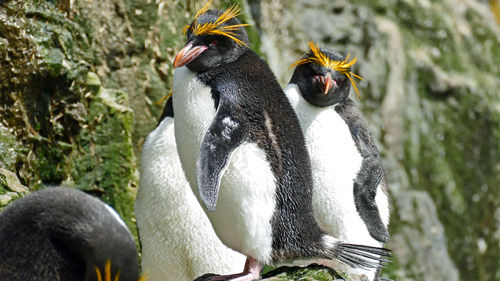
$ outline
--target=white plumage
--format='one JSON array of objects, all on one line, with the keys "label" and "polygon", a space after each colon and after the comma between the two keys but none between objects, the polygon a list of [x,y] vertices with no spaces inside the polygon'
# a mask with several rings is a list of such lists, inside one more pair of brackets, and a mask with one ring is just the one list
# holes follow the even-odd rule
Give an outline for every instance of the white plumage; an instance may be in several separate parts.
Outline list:
[{"label": "white plumage", "polygon": [[[361,167],[362,159],[346,123],[333,107],[316,107],[303,98],[297,85],[291,83],[284,89],[286,94],[297,114],[305,139],[307,148],[310,155],[313,179],[313,207],[316,218],[321,228],[329,234],[348,243],[379,247],[383,244],[372,237],[356,209],[353,194],[353,183]],[[389,204],[388,199],[379,185],[377,189],[376,201],[383,223],[387,226],[389,222]],[[367,270],[359,269],[354,269],[348,266],[341,266],[343,271],[350,274],[365,274],[370,280],[374,279],[376,269]]]},{"label": "white plumage", "polygon": [[140,185],[136,202],[136,216],[142,248],[142,268],[150,281],[190,281],[206,273],[221,273],[228,274],[239,271],[244,267],[246,257],[226,247],[217,237],[208,219],[191,190],[185,177],[178,157],[174,135],[174,120],[167,116],[154,131],[147,138],[142,150]]}]

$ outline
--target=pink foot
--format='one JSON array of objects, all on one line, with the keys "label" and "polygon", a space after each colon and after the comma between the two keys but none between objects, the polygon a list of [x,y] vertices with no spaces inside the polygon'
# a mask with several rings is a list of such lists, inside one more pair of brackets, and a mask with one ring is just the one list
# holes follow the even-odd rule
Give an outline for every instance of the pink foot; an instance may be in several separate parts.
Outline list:
[{"label": "pink foot", "polygon": [[242,273],[228,275],[224,275],[218,276],[212,278],[211,281],[246,281],[250,281],[255,280],[260,278],[260,272],[262,268],[262,266],[256,259],[249,257],[247,257],[244,270]]}]

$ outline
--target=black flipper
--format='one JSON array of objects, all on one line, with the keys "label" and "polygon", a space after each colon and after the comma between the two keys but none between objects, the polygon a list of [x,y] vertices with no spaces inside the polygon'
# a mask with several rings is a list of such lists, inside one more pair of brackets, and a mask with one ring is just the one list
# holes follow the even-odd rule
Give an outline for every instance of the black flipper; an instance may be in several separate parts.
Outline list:
[{"label": "black flipper", "polygon": [[375,239],[381,242],[387,242],[389,235],[388,231],[382,220],[377,206],[375,200],[376,192],[386,192],[385,187],[378,191],[379,186],[385,179],[382,163],[378,150],[372,137],[359,111],[353,101],[348,99],[345,103],[334,108],[342,117],[347,124],[358,149],[363,158],[361,167],[354,182],[353,190],[355,203],[358,213],[366,225],[371,236]]},{"label": "black flipper", "polygon": [[202,142],[199,157],[197,163],[197,179],[200,196],[204,204],[208,211],[214,211],[216,206],[219,188],[224,169],[228,165],[231,154],[238,146],[242,144],[247,137],[248,133],[248,121],[241,108],[235,105],[230,104],[220,103],[215,117]]},{"label": "black flipper", "polygon": [[353,190],[356,207],[358,212],[365,223],[370,234],[373,238],[381,242],[386,242],[389,238],[389,234],[387,229],[383,223],[378,209],[375,200],[376,193],[379,185],[384,177],[382,165],[378,152],[374,146],[371,143],[365,128],[357,127],[351,130],[354,139],[363,157],[361,168],[354,182]]}]

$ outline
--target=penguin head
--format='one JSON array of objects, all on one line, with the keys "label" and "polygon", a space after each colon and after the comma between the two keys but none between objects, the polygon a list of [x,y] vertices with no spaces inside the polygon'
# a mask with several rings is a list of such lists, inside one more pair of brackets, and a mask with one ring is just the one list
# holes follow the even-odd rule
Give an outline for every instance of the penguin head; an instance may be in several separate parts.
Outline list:
[{"label": "penguin head", "polygon": [[323,107],[330,106],[344,101],[348,98],[351,82],[354,87],[355,91],[359,94],[353,78],[363,79],[361,77],[351,72],[351,66],[356,62],[357,57],[349,61],[350,55],[345,57],[338,53],[319,49],[314,43],[309,42],[310,51],[301,59],[290,67],[297,66],[290,81],[298,86],[303,97],[310,103],[316,106]]},{"label": "penguin head", "polygon": [[236,6],[229,7],[226,11],[212,10],[207,9],[212,1],[209,1],[202,9],[198,11],[192,23],[184,28],[187,38],[187,42],[185,46],[176,56],[173,64],[175,68],[186,65],[191,70],[199,73],[218,66],[235,61],[246,51],[249,43],[248,37],[244,28],[248,24],[243,24],[236,18],[240,13],[240,9]]}]

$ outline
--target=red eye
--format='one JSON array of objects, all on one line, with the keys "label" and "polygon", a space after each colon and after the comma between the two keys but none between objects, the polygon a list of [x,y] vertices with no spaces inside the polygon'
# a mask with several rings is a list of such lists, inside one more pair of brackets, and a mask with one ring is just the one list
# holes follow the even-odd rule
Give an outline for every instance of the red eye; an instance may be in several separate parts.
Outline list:
[{"label": "red eye", "polygon": [[218,40],[214,40],[209,44],[212,46],[214,46],[218,44]]}]

